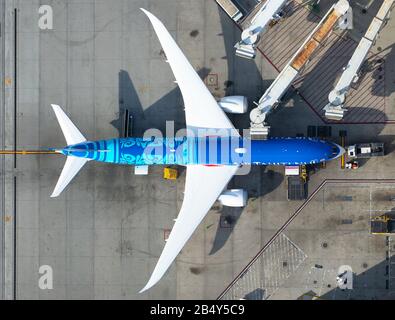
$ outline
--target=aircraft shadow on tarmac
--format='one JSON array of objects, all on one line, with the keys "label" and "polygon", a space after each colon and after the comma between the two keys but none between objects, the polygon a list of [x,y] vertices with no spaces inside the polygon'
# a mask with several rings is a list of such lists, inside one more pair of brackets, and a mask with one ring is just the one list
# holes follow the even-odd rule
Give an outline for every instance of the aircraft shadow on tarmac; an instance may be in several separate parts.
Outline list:
[{"label": "aircraft shadow on tarmac", "polygon": [[[154,128],[160,130],[164,135],[166,131],[166,121],[174,121],[175,131],[185,128],[185,118],[183,105],[180,91],[178,87],[174,89],[150,106],[144,110],[135,87],[128,72],[124,70],[120,70],[118,75],[119,81],[119,117],[110,123],[119,131],[121,137],[123,134],[122,129],[123,125],[125,110],[128,110],[130,114],[133,118],[132,123],[132,135],[141,137],[147,129]],[[204,68],[198,71],[201,78],[205,78],[211,70]]]}]

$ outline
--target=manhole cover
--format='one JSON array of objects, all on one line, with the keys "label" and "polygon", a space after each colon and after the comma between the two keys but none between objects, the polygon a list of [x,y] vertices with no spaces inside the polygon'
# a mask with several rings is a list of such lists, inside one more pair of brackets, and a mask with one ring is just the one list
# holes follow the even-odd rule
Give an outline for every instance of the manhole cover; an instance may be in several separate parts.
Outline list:
[{"label": "manhole cover", "polygon": [[206,84],[209,86],[218,86],[218,75],[216,74],[209,74],[206,78]]}]

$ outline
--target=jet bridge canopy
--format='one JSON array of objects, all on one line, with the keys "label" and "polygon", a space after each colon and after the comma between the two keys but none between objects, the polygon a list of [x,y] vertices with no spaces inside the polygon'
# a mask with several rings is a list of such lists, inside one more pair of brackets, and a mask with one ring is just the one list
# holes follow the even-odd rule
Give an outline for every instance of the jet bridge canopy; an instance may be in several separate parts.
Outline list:
[{"label": "jet bridge canopy", "polygon": [[251,20],[250,24],[247,28],[243,30],[241,37],[241,41],[235,44],[236,51],[236,55],[240,57],[251,59],[255,58],[256,52],[256,44],[258,41],[260,35],[265,29],[269,22],[276,18],[277,14],[286,3],[289,0],[266,0],[266,2],[262,3],[258,11]]},{"label": "jet bridge canopy", "polygon": [[348,63],[334,89],[330,92],[328,97],[329,103],[325,108],[325,117],[331,120],[342,120],[346,109],[343,108],[346,99],[346,95],[348,92],[352,83],[358,81],[358,73],[369,52],[385,22],[393,5],[394,0],[384,0],[382,5],[377,14],[373,19],[368,29],[362,38],[354,53]]},{"label": "jet bridge canopy", "polygon": [[322,45],[324,40],[326,39],[339,20],[349,9],[349,3],[345,0],[341,0],[334,4],[330,9],[292,58],[260,99],[257,107],[252,110],[250,114],[251,126],[250,133],[252,137],[256,134],[262,135],[262,132],[268,131],[265,121],[267,115],[278,103],[280,99],[285,93],[298,74],[309,60],[318,47]]}]

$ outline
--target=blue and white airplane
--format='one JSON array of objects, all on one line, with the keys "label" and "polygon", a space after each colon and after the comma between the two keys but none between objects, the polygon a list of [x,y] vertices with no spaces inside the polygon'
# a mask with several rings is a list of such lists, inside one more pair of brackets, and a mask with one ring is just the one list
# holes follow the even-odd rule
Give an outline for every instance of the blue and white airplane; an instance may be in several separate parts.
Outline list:
[{"label": "blue and white airplane", "polygon": [[[240,137],[233,125],[175,42],[161,21],[148,11],[141,9],[149,18],[162,46],[180,89],[184,100],[187,129],[193,132],[203,129],[227,130],[233,134],[223,138],[212,136],[198,137],[192,135],[171,139],[167,138],[159,139],[129,138],[94,141],[87,141],[81,133],[58,105],[52,106],[65,137],[68,146],[56,151],[67,156],[66,163],[51,197],[57,197],[67,186],[83,166],[90,160],[127,165],[156,165],[177,164],[187,166],[184,200],[181,209],[155,268],[147,284],[140,292],[147,290],[153,286],[160,280],[217,199],[222,197],[224,205],[237,206],[245,206],[247,195],[243,190],[225,190],[228,183],[242,164],[265,165],[290,165],[313,164],[336,159],[344,153],[344,149],[335,143],[307,138],[275,138],[259,141],[253,141]],[[218,147],[215,156],[210,155],[212,144]],[[226,140],[226,152],[220,150]]]}]

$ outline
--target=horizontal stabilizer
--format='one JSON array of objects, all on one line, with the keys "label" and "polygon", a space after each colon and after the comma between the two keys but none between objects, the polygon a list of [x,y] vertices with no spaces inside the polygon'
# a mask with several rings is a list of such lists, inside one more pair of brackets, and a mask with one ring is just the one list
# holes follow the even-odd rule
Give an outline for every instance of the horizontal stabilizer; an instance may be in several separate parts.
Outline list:
[{"label": "horizontal stabilizer", "polygon": [[55,113],[64,135],[67,143],[67,145],[74,145],[86,141],[85,137],[84,137],[78,129],[64,112],[59,105],[51,104],[52,107]]},{"label": "horizontal stabilizer", "polygon": [[84,165],[84,164],[90,160],[91,159],[68,156],[70,157],[67,157],[66,162],[51,197],[56,197],[60,195],[62,191],[66,188],[71,181],[77,174]]}]

